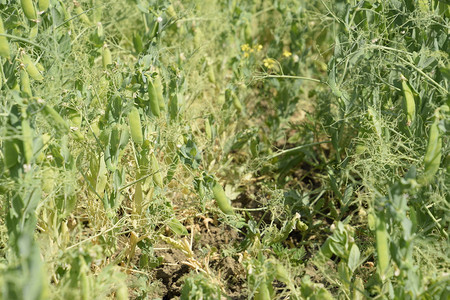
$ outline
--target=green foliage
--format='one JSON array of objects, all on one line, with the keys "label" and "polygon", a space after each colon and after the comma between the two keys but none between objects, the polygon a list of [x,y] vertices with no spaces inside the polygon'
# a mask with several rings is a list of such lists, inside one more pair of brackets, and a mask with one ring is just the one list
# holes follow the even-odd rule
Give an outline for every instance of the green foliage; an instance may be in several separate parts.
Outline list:
[{"label": "green foliage", "polygon": [[130,0],[126,1],[0,0],[0,299],[174,298],[188,299],[253,298],[257,299],[288,298],[294,299],[371,298],[408,299],[445,298],[448,294],[448,253],[449,134],[449,9],[445,1],[299,0],[275,1]]}]

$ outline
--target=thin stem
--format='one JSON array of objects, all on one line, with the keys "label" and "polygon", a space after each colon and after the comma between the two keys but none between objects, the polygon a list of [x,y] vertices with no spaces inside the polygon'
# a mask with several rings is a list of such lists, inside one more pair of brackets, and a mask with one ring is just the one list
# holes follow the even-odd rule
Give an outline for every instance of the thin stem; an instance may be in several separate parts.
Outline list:
[{"label": "thin stem", "polygon": [[300,146],[285,150],[280,151],[266,158],[269,160],[282,155],[289,153],[295,152],[304,148],[321,144],[330,143],[332,142],[330,141],[321,141],[323,142],[318,142],[307,144],[306,144]]},{"label": "thin stem", "polygon": [[286,75],[263,75],[265,76],[257,77],[258,79],[273,78],[291,79],[298,79],[311,81],[323,84],[327,84],[326,83],[318,79],[307,77],[298,76]]}]

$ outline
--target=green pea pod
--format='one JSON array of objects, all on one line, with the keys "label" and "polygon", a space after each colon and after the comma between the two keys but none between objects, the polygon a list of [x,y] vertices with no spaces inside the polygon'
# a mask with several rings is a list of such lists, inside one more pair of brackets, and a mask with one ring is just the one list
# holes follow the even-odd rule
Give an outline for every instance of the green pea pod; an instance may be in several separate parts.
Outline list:
[{"label": "green pea pod", "polygon": [[80,257],[81,263],[80,261],[80,265],[79,276],[80,276],[79,280],[80,286],[81,298],[82,300],[86,300],[90,299],[90,292],[91,292],[89,279],[87,274],[88,270],[88,268],[85,261],[82,257]]},{"label": "green pea pod", "polygon": [[48,9],[50,4],[50,0],[39,0],[38,3],[39,10],[40,12],[44,12]]},{"label": "green pea pod", "polygon": [[119,300],[128,300],[129,298],[128,289],[126,285],[127,284],[122,283],[118,288],[116,291],[116,299]]},{"label": "green pea pod", "polygon": [[406,78],[402,75],[401,74],[402,82],[402,88],[404,96],[403,101],[403,106],[405,113],[407,117],[407,125],[409,126],[413,123],[415,122],[416,111],[416,107],[415,103],[413,90],[409,84]]},{"label": "green pea pod", "polygon": [[279,262],[274,262],[275,270],[275,275],[276,279],[288,285],[289,285],[290,281],[290,276],[286,268]]},{"label": "green pea pod", "polygon": [[150,39],[153,39],[158,34],[159,26],[159,22],[155,21],[154,22],[153,27],[150,35]]},{"label": "green pea pod", "polygon": [[168,108],[170,118],[173,120],[177,119],[178,113],[179,103],[178,95],[177,93],[173,93],[170,98]]},{"label": "green pea pod", "polygon": [[232,92],[232,99],[233,105],[238,112],[239,113],[241,113],[243,109],[242,103],[241,102],[235,93]]},{"label": "green pea pod", "polygon": [[17,143],[13,140],[9,139],[5,139],[4,141],[3,139],[3,154],[4,162],[5,166],[9,169],[13,167],[18,163],[19,151],[19,147]]},{"label": "green pea pod", "polygon": [[165,103],[163,95],[163,88],[160,75],[158,74],[155,79],[154,84],[155,89],[159,107],[160,111],[164,111],[165,109]]},{"label": "green pea pod", "polygon": [[90,20],[79,3],[75,1],[74,0],[75,8],[75,13],[79,16],[81,21],[87,25],[91,25],[91,21]]},{"label": "green pea pod", "polygon": [[30,80],[27,72],[23,69],[21,69],[20,72],[20,86],[21,90],[25,96],[30,98],[33,96],[32,93],[30,84]]},{"label": "green pea pod", "polygon": [[[9,59],[10,57],[10,50],[8,41],[6,37],[4,36],[0,36],[0,56],[5,57],[3,58]],[[6,32],[5,33],[3,22],[1,16],[0,19],[0,34],[5,34]]]},{"label": "green pea pod", "polygon": [[143,194],[141,182],[137,182],[139,183],[136,183],[134,197],[133,197],[135,209],[137,214],[140,215],[142,214],[143,206],[144,199]]},{"label": "green pea pod", "polygon": [[53,190],[53,189],[55,182],[55,178],[58,176],[54,173],[56,173],[53,169],[52,167],[48,167],[43,170],[42,179],[42,189],[45,193],[50,194]]},{"label": "green pea pod", "polygon": [[150,164],[152,172],[154,172],[153,177],[154,184],[162,188],[164,186],[163,182],[163,178],[161,173],[159,164],[153,152],[150,157]]},{"label": "green pea pod", "polygon": [[370,213],[369,213],[367,217],[368,217],[368,226],[371,231],[375,231],[376,229],[376,218],[374,214]]},{"label": "green pea pod", "polygon": [[100,157],[98,169],[98,171],[95,182],[95,189],[97,193],[102,198],[103,198],[108,180],[108,172],[105,161],[103,152]]},{"label": "green pea pod", "polygon": [[212,64],[208,64],[208,71],[207,76],[208,74],[208,79],[211,83],[215,84],[216,82],[215,74],[214,69]]},{"label": "green pea pod", "polygon": [[129,123],[131,134],[132,139],[135,144],[142,144],[143,142],[143,138],[142,129],[139,112],[137,108],[133,107],[128,115]]},{"label": "green pea pod", "polygon": [[166,13],[167,11],[167,13],[171,18],[176,19],[177,17],[177,15],[174,8],[172,4],[170,4],[167,8]]},{"label": "green pea pod", "polygon": [[102,63],[104,68],[106,69],[108,65],[112,64],[112,57],[111,52],[106,43],[103,45],[102,52]]},{"label": "green pea pod", "polygon": [[173,232],[179,235],[188,235],[188,232],[184,225],[177,219],[174,217],[169,220],[168,225]]},{"label": "green pea pod", "polygon": [[21,0],[21,3],[22,9],[25,15],[28,19],[32,21],[36,21],[37,19],[37,13],[34,5],[32,0]]},{"label": "green pea pod", "polygon": [[44,78],[36,66],[33,62],[31,58],[24,52],[22,52],[22,62],[24,65],[27,72],[33,79],[38,81],[42,81]]},{"label": "green pea pod", "polygon": [[208,140],[211,141],[212,139],[212,130],[209,119],[207,117],[205,120],[205,133]]},{"label": "green pea pod", "polygon": [[384,280],[387,271],[389,267],[390,256],[389,249],[389,238],[385,222],[384,214],[377,217],[376,224],[376,247],[378,259],[378,270],[382,279]]},{"label": "green pea pod", "polygon": [[133,36],[133,43],[136,53],[142,53],[144,50],[143,44],[141,36],[138,33],[134,33]]},{"label": "green pea pod", "polygon": [[[270,288],[271,287],[271,283],[266,281],[267,282],[262,282],[259,286],[255,294],[254,299],[257,300],[268,300],[272,299],[271,294]],[[269,286],[270,284],[270,287]]]},{"label": "green pea pod", "polygon": [[223,188],[217,181],[212,189],[214,197],[219,207],[222,212],[228,215],[230,215],[234,214],[233,208],[231,204],[231,202],[226,195]]},{"label": "green pea pod", "polygon": [[152,114],[158,117],[160,116],[160,110],[157,93],[156,89],[152,80],[149,76],[148,78],[148,91],[149,101],[150,107]]},{"label": "green pea pod", "polygon": [[356,277],[354,284],[353,290],[352,297],[353,300],[362,300],[366,299],[363,292],[364,292],[364,285],[363,281],[360,277]]},{"label": "green pea pod", "polygon": [[23,152],[23,156],[25,157],[25,161],[28,165],[32,162],[33,156],[33,136],[31,127],[27,118],[23,118],[21,123],[22,127],[22,134]]},{"label": "green pea pod", "polygon": [[439,168],[442,154],[442,138],[441,138],[438,126],[438,120],[437,118],[431,126],[429,134],[428,144],[424,158],[424,165],[425,169],[424,171],[423,178],[422,176],[419,182],[424,184],[429,183],[437,172]]},{"label": "green pea pod", "polygon": [[35,23],[30,26],[29,39],[33,40],[34,39],[36,38],[38,34],[38,30],[39,28],[38,23]]},{"label": "green pea pod", "polygon": [[73,29],[72,17],[70,13],[67,9],[65,3],[67,1],[59,0],[58,0],[64,19],[64,24],[65,26],[70,28],[70,30],[74,30]]},{"label": "green pea pod", "polygon": [[369,119],[371,119],[373,127],[376,133],[381,140],[383,136],[382,128],[378,113],[376,112],[374,108],[370,107],[369,106],[368,111]]},{"label": "green pea pod", "polygon": [[41,104],[41,112],[43,113],[46,118],[47,122],[57,129],[58,132],[61,136],[70,132],[70,128],[68,124],[54,108],[46,104]]}]

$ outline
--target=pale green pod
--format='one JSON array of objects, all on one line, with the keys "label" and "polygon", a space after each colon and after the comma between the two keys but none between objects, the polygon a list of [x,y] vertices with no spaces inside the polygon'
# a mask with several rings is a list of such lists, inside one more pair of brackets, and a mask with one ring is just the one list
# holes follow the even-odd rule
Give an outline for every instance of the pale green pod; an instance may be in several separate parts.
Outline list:
[{"label": "pale green pod", "polygon": [[154,153],[152,153],[150,159],[150,164],[152,172],[154,172],[153,177],[154,184],[162,188],[163,186],[163,178],[161,173],[159,164]]},{"label": "pale green pod", "polygon": [[205,120],[205,133],[208,140],[212,140],[212,130],[209,119],[207,117]]},{"label": "pale green pod", "polygon": [[90,20],[79,3],[77,2],[75,2],[75,13],[79,16],[81,21],[87,25],[91,25],[91,21]]},{"label": "pale green pod", "polygon": [[215,74],[214,70],[213,65],[208,64],[208,79],[211,83],[215,84],[216,82]]},{"label": "pale green pod", "polygon": [[108,65],[112,64],[112,57],[111,52],[107,45],[108,44],[104,44],[103,48],[102,49],[102,63],[104,68],[106,69]]},{"label": "pale green pod", "polygon": [[34,39],[37,37],[39,31],[38,30],[39,28],[38,23],[34,23],[34,24],[30,26],[29,39],[33,40]]},{"label": "pale green pod", "polygon": [[252,30],[252,26],[249,21],[246,24],[244,31],[244,34],[246,42],[251,44],[253,37],[252,39],[253,34]]},{"label": "pale green pod", "polygon": [[108,180],[108,172],[105,161],[103,152],[100,157],[98,171],[96,180],[95,185],[95,189],[98,195],[103,198]]},{"label": "pale green pod", "polygon": [[148,91],[149,101],[150,107],[152,114],[158,117],[160,116],[160,110],[157,93],[156,89],[150,77],[148,77]]},{"label": "pale green pod", "polygon": [[116,291],[116,299],[119,300],[127,300],[129,299],[128,290],[127,286],[123,283],[122,282]]},{"label": "pale green pod", "polygon": [[42,179],[42,189],[45,193],[50,194],[53,190],[54,185],[56,176],[55,172],[52,167],[48,167],[43,170]]},{"label": "pale green pod", "polygon": [[254,299],[257,300],[270,300],[272,299],[269,287],[270,283],[268,282],[262,282],[259,286],[255,294]]},{"label": "pale green pod", "polygon": [[152,29],[150,37],[151,39],[155,37],[158,33],[159,29],[159,22],[155,21]]},{"label": "pale green pod", "polygon": [[24,94],[28,97],[30,98],[33,96],[32,93],[30,84],[30,80],[28,74],[25,70],[26,69],[21,69],[20,72],[20,88],[23,93]]},{"label": "pale green pod", "polygon": [[99,41],[104,41],[105,36],[104,34],[104,30],[103,26],[101,22],[98,22],[96,28],[96,35]]},{"label": "pale green pod", "polygon": [[70,129],[70,127],[67,123],[56,110],[52,107],[48,105],[44,104],[42,107],[41,111],[44,115],[46,118],[47,122],[57,129],[58,133],[62,135],[69,133]]},{"label": "pale green pod", "polygon": [[21,3],[22,9],[25,15],[29,20],[34,21],[37,19],[37,13],[34,4],[32,0],[21,0]]},{"label": "pale green pod", "polygon": [[369,213],[367,217],[368,217],[368,226],[371,231],[375,231],[376,229],[376,217],[373,215],[375,214]]},{"label": "pale green pod", "polygon": [[366,146],[361,144],[357,144],[355,148],[355,153],[359,155],[365,152],[366,150],[367,152],[367,148]]},{"label": "pale green pod", "polygon": [[356,277],[355,281],[354,282],[354,286],[352,295],[352,299],[355,300],[362,300],[366,299],[363,292],[365,290],[363,281],[360,277]]},{"label": "pale green pod", "polygon": [[22,134],[23,152],[23,156],[25,157],[25,161],[28,165],[32,162],[33,156],[33,138],[32,129],[29,123],[29,119],[24,118],[21,123],[22,127]]},{"label": "pale green pod", "polygon": [[202,32],[199,27],[195,29],[194,38],[194,45],[196,49],[200,48],[202,46],[202,42],[203,36]]},{"label": "pale green pod", "polygon": [[137,108],[133,107],[128,115],[130,130],[132,139],[135,144],[142,144],[143,142],[143,138],[142,129],[139,112]]},{"label": "pale green pod", "polygon": [[423,176],[421,179],[421,183],[427,183],[431,181],[431,180],[437,172],[439,168],[442,155],[442,138],[439,131],[438,124],[439,121],[436,119],[430,128],[428,143],[426,151],[423,162],[425,168]]},{"label": "pale green pod", "polygon": [[402,88],[404,96],[403,101],[403,105],[407,119],[407,125],[409,126],[415,121],[416,109],[413,91],[412,90],[406,78],[402,76]]},{"label": "pale green pod", "polygon": [[89,279],[87,274],[88,270],[88,268],[83,258],[79,258],[81,259],[81,263],[79,276],[80,276],[79,280],[80,286],[81,300],[86,300],[90,299],[91,290],[90,289],[90,284]]},{"label": "pale green pod", "polygon": [[171,96],[168,104],[168,108],[170,119],[174,120],[176,119],[178,115],[179,103],[178,95],[177,93],[173,93]]},{"label": "pale green pod", "polygon": [[37,68],[40,72],[44,72],[45,70],[44,66],[39,62],[35,64]]},{"label": "pale green pod", "polygon": [[167,13],[171,18],[176,19],[177,17],[177,15],[174,8],[172,4],[170,4],[167,8],[166,13],[167,11]]},{"label": "pale green pod", "polygon": [[382,128],[378,113],[376,112],[374,108],[370,107],[369,107],[367,111],[368,111],[369,119],[371,119],[373,127],[379,138],[381,139],[383,136]]},{"label": "pale green pod", "polygon": [[133,196],[135,210],[138,215],[140,215],[142,214],[144,199],[141,182],[137,182],[139,183],[136,183],[134,197]]},{"label": "pale green pod", "polygon": [[29,56],[24,52],[23,51],[22,60],[23,65],[24,63],[25,68],[29,75],[30,76],[35,80],[40,81],[44,79],[44,78],[32,60],[30,56]]},{"label": "pale green pod", "polygon": [[134,33],[133,36],[133,45],[137,54],[142,53],[144,50],[144,48],[141,36],[140,37],[139,33]]},{"label": "pale green pod", "polygon": [[275,270],[275,275],[276,279],[288,285],[290,282],[290,276],[287,270],[282,264],[278,262],[274,262]]},{"label": "pale green pod", "polygon": [[232,97],[233,105],[238,112],[241,113],[243,109],[242,103],[240,101],[236,94],[232,92]]},{"label": "pale green pod", "polygon": [[221,211],[226,214],[230,215],[234,214],[233,208],[231,204],[231,202],[226,195],[223,188],[217,181],[212,189],[214,197]]},{"label": "pale green pod", "polygon": [[70,28],[71,32],[73,30],[72,17],[70,13],[66,8],[65,3],[67,1],[59,0],[58,1],[64,17],[64,22],[65,26]]},{"label": "pale green pod", "polygon": [[2,143],[3,143],[3,156],[5,165],[7,168],[11,168],[17,164],[18,163],[19,151],[19,147],[17,143],[13,140],[9,139],[4,139]]},{"label": "pale green pod", "polygon": [[158,104],[161,112],[165,110],[165,103],[163,95],[163,88],[160,75],[158,74],[157,74],[155,79],[154,84],[155,89],[157,98],[158,100]]},{"label": "pale green pod", "polygon": [[389,245],[389,238],[388,233],[386,227],[384,216],[379,216],[376,221],[376,246],[378,261],[378,270],[382,279],[384,280],[389,267],[390,258]]},{"label": "pale green pod", "polygon": [[50,0],[39,0],[38,3],[39,10],[40,12],[44,12],[48,9],[50,4]]},{"label": "pale green pod", "polygon": [[167,224],[171,230],[175,233],[179,235],[188,235],[188,231],[185,227],[177,218],[174,217],[170,219]]},{"label": "pale green pod", "polygon": [[[0,56],[1,56],[7,59],[10,59],[10,50],[8,41],[6,37],[4,36],[0,36]],[[5,34],[6,32],[5,33],[3,22],[1,16],[0,19],[0,34]]]}]

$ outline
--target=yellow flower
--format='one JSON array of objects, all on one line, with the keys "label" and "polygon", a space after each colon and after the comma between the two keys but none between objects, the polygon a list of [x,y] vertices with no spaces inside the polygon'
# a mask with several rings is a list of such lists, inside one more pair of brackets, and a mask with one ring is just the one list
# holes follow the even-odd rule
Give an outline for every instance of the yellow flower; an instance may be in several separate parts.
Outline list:
[{"label": "yellow flower", "polygon": [[263,46],[259,44],[256,46],[255,47],[257,52],[260,52],[262,50]]},{"label": "yellow flower", "polygon": [[243,44],[245,45],[241,45],[241,50],[244,52],[248,52],[250,50],[250,46],[247,44]]},{"label": "yellow flower", "polygon": [[285,57],[289,57],[293,54],[292,53],[286,50],[283,52],[283,56]]},{"label": "yellow flower", "polygon": [[273,69],[276,63],[275,59],[267,58],[263,60],[263,64],[266,68],[271,69]]}]

